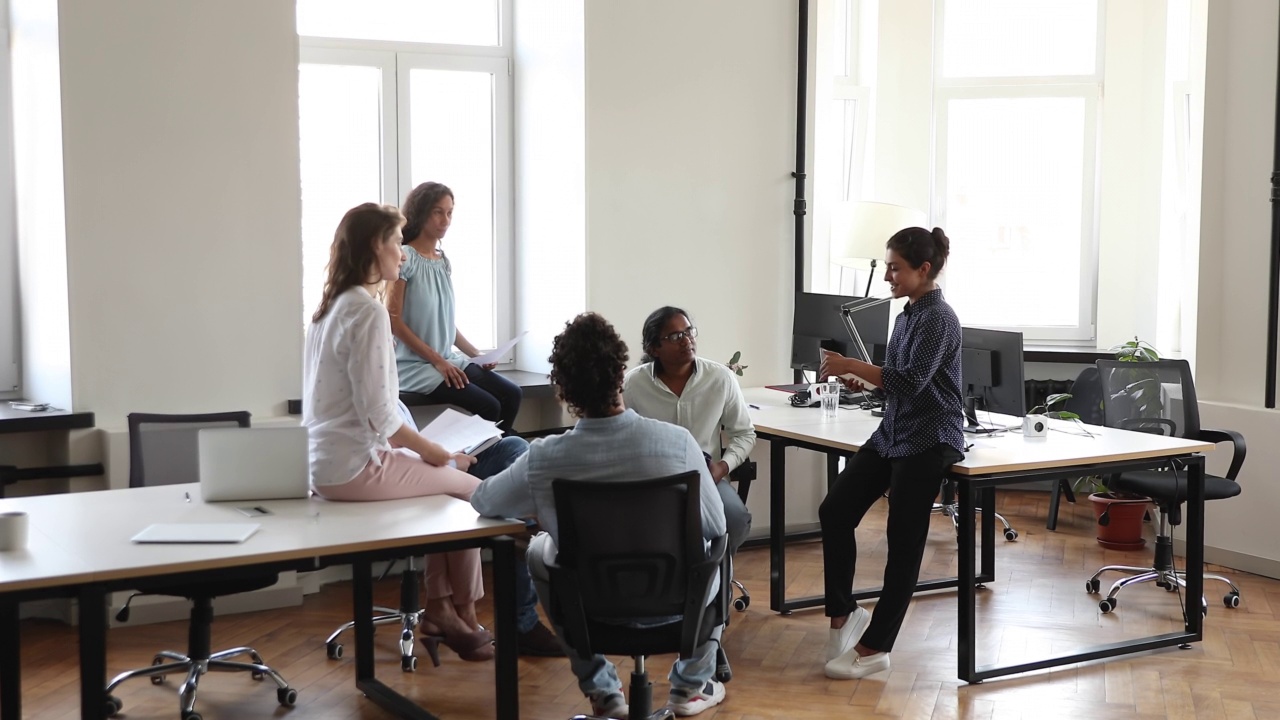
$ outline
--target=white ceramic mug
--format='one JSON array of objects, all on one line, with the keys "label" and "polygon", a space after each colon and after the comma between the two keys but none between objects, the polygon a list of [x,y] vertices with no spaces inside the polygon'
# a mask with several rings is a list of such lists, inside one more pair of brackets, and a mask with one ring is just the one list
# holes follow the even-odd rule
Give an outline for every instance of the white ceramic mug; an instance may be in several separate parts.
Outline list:
[{"label": "white ceramic mug", "polygon": [[18,511],[0,512],[0,552],[24,550],[27,544],[29,519],[27,512]]}]

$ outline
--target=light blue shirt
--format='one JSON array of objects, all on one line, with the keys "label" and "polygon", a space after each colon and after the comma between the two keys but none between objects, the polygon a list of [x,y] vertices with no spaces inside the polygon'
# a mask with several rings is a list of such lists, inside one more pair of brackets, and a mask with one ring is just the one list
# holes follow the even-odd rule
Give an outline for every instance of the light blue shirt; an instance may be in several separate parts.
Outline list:
[{"label": "light blue shirt", "polygon": [[[410,246],[404,245],[406,260],[400,271],[400,277],[405,283],[402,319],[413,333],[448,361],[461,369],[466,365],[467,357],[453,349],[456,334],[454,293],[451,280],[451,266],[447,258],[427,259]],[[400,388],[404,391],[427,394],[435,390],[444,380],[433,365],[404,344],[397,341],[395,351]]]},{"label": "light blue shirt", "polygon": [[580,419],[574,428],[563,434],[534,440],[527,452],[505,470],[482,481],[471,498],[472,505],[484,517],[536,517],[539,525],[559,545],[558,527],[552,484],[554,479],[617,481],[652,479],[694,470],[700,473],[700,491],[703,537],[709,541],[725,533],[726,525],[722,500],[709,473],[700,448],[689,432],[684,428],[640,416],[630,409],[616,416]]}]

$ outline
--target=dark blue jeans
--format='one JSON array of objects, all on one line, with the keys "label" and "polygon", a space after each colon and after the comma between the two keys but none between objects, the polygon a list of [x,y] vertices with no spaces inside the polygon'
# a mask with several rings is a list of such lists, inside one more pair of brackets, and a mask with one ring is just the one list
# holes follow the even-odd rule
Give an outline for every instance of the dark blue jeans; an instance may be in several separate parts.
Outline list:
[{"label": "dark blue jeans", "polygon": [[452,404],[493,422],[498,422],[505,435],[510,436],[516,434],[513,427],[522,399],[522,391],[520,387],[493,371],[484,369],[477,364],[468,364],[464,371],[470,383],[462,389],[452,388],[442,384],[426,396],[434,402]]},{"label": "dark blue jeans", "polygon": [[[484,479],[498,473],[509,466],[528,450],[528,443],[520,437],[505,437],[496,444],[478,455],[477,462],[472,465],[468,472],[474,476]],[[538,598],[526,563],[517,561],[516,566],[516,577],[517,631],[523,634],[533,629],[540,622],[537,610]]]}]

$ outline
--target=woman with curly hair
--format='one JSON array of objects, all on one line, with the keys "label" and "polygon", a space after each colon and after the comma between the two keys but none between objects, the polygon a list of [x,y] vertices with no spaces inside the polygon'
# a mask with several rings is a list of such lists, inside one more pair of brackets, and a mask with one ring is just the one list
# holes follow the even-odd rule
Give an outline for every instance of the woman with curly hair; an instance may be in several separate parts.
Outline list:
[{"label": "woman with curly hair", "polygon": [[[572,414],[579,418],[574,428],[564,434],[535,440],[526,453],[507,469],[483,481],[470,500],[481,515],[499,517],[536,517],[543,532],[533,539],[527,554],[530,570],[545,608],[549,600],[545,562],[555,556],[559,537],[552,483],[556,478],[618,482],[662,477],[695,470],[699,472],[703,535],[708,541],[726,533],[723,505],[698,444],[684,428],[640,416],[623,405],[622,387],[629,351],[610,323],[596,313],[583,313],[570,322],[553,343],[551,379]],[[713,679],[715,651],[714,640],[699,648],[694,657],[677,661],[670,672],[670,703],[678,715],[689,717],[724,701],[724,685]],[[571,667],[596,716],[626,717],[627,707],[615,667],[601,655],[582,660],[575,652],[568,652]],[[555,627],[558,636],[564,638],[563,628]]]}]

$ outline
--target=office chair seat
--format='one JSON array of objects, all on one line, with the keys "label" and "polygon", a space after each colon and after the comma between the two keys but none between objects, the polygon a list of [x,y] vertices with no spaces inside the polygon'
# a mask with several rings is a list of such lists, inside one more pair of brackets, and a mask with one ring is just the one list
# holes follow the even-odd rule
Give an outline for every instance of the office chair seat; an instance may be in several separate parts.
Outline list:
[{"label": "office chair seat", "polygon": [[[1182,472],[1177,479],[1171,472],[1154,470],[1128,472],[1109,482],[1109,486],[1116,490],[1138,494],[1152,498],[1157,505],[1168,506],[1179,506],[1186,502],[1188,495],[1188,487]],[[1204,477],[1204,492],[1206,501],[1224,499],[1238,496],[1241,492],[1241,486],[1236,482],[1222,477],[1210,475],[1206,473]]]}]

